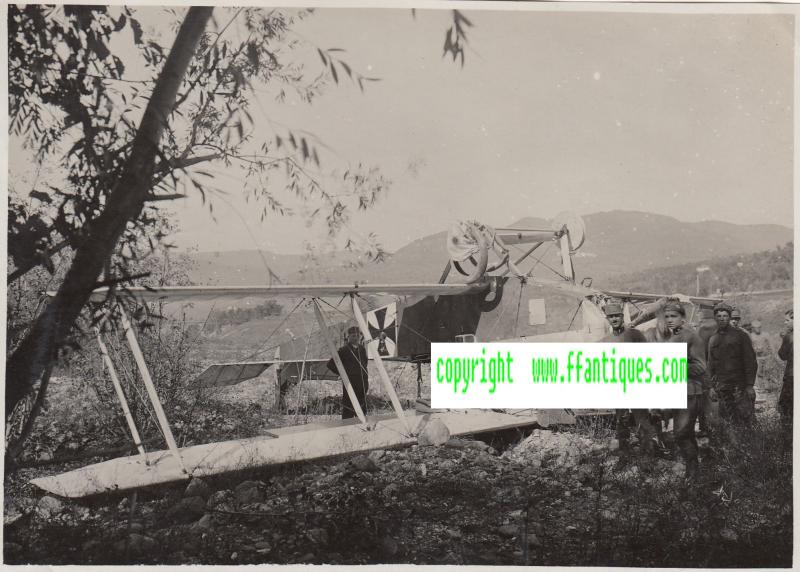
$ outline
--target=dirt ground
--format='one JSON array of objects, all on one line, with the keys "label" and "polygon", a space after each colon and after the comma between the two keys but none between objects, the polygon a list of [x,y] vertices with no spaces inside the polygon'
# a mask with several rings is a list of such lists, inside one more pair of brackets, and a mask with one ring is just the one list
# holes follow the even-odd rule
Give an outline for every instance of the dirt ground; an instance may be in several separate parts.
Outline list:
[{"label": "dirt ground", "polygon": [[476,440],[453,440],[440,447],[410,447],[312,463],[298,464],[143,490],[137,493],[71,501],[45,495],[27,483],[37,475],[63,472],[74,465],[21,469],[6,477],[4,525],[4,562],[11,564],[219,564],[302,563],[361,564],[367,563],[749,567],[791,566],[792,545],[791,445],[780,432],[774,409],[775,391],[759,391],[758,420],[746,444],[712,446],[701,438],[702,482],[688,487],[683,480],[684,465],[673,457],[621,459],[614,454],[608,426],[600,418],[576,427],[495,433]]}]

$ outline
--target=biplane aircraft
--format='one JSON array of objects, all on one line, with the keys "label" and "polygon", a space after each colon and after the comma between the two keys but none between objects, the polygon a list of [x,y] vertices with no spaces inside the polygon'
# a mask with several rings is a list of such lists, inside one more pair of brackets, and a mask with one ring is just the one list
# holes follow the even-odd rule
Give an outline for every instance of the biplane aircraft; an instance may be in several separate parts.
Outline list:
[{"label": "biplane aircraft", "polygon": [[[498,411],[444,411],[421,407],[405,412],[385,368],[384,361],[402,361],[420,364],[430,362],[431,343],[512,341],[525,342],[597,342],[609,331],[602,307],[610,297],[624,299],[627,318],[652,314],[647,305],[663,295],[604,291],[592,287],[589,279],[577,284],[572,257],[585,241],[585,227],[580,216],[563,212],[549,229],[494,229],[473,221],[456,223],[447,235],[448,262],[436,283],[390,284],[299,285],[130,288],[125,291],[141,303],[219,299],[289,297],[305,299],[315,315],[320,330],[306,340],[290,339],[281,344],[272,360],[210,365],[195,381],[206,387],[232,385],[257,377],[274,365],[283,390],[294,380],[323,375],[328,359],[338,360],[337,343],[345,322],[331,324],[325,314],[326,298],[348,299],[348,307],[361,331],[384,390],[392,404],[394,414],[365,417],[345,373],[341,379],[357,412],[357,418],[300,426],[270,429],[269,434],[246,439],[178,448],[127,316],[119,304],[117,311],[167,444],[167,450],[147,451],[141,441],[100,330],[96,332],[104,360],[139,454],[110,460],[65,473],[33,480],[34,485],[60,496],[81,497],[251,468],[412,444],[427,424],[438,418],[454,436],[530,426],[575,422],[572,412],[550,410]],[[92,294],[92,300],[115,302],[115,292],[100,288]],[[709,298],[685,298],[689,306],[710,305],[719,300]],[[380,307],[369,309],[364,303],[364,296],[379,297]],[[550,250],[561,268],[545,263],[542,251]],[[546,280],[533,273],[544,266],[557,278]]]}]

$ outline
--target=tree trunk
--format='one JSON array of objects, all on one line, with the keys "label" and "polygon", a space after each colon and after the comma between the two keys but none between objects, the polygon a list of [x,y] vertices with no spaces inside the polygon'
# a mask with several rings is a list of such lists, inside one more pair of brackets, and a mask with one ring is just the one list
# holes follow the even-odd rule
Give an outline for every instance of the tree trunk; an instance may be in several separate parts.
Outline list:
[{"label": "tree trunk", "polygon": [[[13,442],[6,441],[8,447],[5,461],[6,467],[13,466],[16,464],[16,459],[20,456],[23,451],[23,446],[33,430],[35,420],[44,405],[44,400],[55,360],[51,360],[43,375],[35,400],[19,434]],[[8,474],[9,470],[5,472]]]},{"label": "tree trunk", "polygon": [[96,283],[105,261],[111,255],[128,223],[140,214],[152,185],[159,142],[175,103],[178,90],[214,7],[191,7],[187,14],[159,76],[132,146],[132,150],[116,185],[109,195],[104,211],[94,220],[89,223],[87,237],[78,247],[73,261],[56,295],[36,321],[31,330],[6,364],[6,420],[19,401],[28,393],[54,357],[56,349],[64,342]]}]

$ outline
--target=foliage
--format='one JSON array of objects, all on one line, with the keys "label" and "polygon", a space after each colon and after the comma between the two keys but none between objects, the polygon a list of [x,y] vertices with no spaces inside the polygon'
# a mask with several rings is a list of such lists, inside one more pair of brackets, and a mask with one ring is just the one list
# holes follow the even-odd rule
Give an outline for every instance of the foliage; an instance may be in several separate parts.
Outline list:
[{"label": "foliage", "polygon": [[458,10],[453,10],[453,24],[446,32],[443,50],[443,56],[450,55],[453,61],[459,59],[463,67],[465,60],[464,48],[468,44],[467,39],[466,28],[473,26],[470,20],[466,18],[462,12]]},{"label": "foliage", "polygon": [[[46,263],[47,251],[63,241],[76,245],[88,223],[98,216],[117,180],[137,133],[137,119],[150,96],[167,49],[148,35],[133,8],[96,7],[11,6],[9,13],[10,97],[11,132],[36,149],[39,160],[57,160],[67,172],[65,184],[37,184],[26,207],[12,201],[8,247],[17,268]],[[264,129],[263,120],[255,123],[250,109],[254,101],[263,112],[259,93],[269,93],[278,101],[285,100],[290,89],[308,104],[323,91],[329,79],[338,84],[341,72],[363,90],[365,82],[377,80],[359,74],[341,58],[341,49],[312,47],[290,36],[293,25],[312,14],[312,10],[223,9],[225,22],[204,34],[184,79],[167,129],[160,143],[159,158],[148,203],[125,233],[122,246],[130,246],[144,235],[151,246],[167,237],[156,201],[183,196],[188,189],[195,189],[205,198],[215,191],[212,172],[196,166],[211,161],[240,167],[247,191],[264,205],[262,217],[270,211],[288,213],[274,193],[282,188],[293,196],[318,203],[315,213],[324,213],[332,232],[340,230],[348,215],[347,193],[330,193],[309,167],[320,168],[320,154],[312,136],[283,129]],[[345,175],[343,181],[351,190],[353,208],[366,209],[389,185],[374,168],[368,168],[365,175]],[[150,79],[131,79],[124,62],[110,51],[109,44],[131,37],[140,55],[137,62],[145,67]],[[310,78],[303,62],[309,46],[320,54],[325,69]],[[245,41],[229,38],[231,26],[244,26]],[[178,10],[169,12],[176,21],[183,16]],[[137,257],[135,252],[126,252],[124,259]]]},{"label": "foliage", "polygon": [[25,336],[44,302],[43,294],[47,291],[55,288],[63,276],[64,270],[68,265],[71,258],[70,252],[57,254],[52,257],[53,275],[40,266],[8,285],[6,292],[6,310],[7,320],[6,324],[7,346],[8,353],[12,353]]},{"label": "foliage", "polygon": [[[67,419],[57,423],[51,423],[45,431],[40,427],[30,452],[35,453],[54,449],[66,436],[84,439],[83,445],[95,440],[106,446],[115,443],[113,423],[111,429],[105,426],[108,412],[118,410],[118,405],[101,399],[103,392],[97,389],[97,381],[103,379],[102,367],[93,368],[86,364],[102,365],[91,318],[87,315],[77,323],[72,335],[60,353],[56,364],[56,375],[77,373],[85,399],[77,399],[75,394],[67,398],[80,402],[82,406],[72,409]],[[35,268],[9,285],[7,301],[9,324],[8,348],[11,353],[25,335],[45,301],[43,294],[61,279],[72,258],[72,252],[68,250],[54,256],[57,270],[51,277],[43,268]],[[151,347],[150,356],[156,369],[165,368],[169,373],[161,373],[157,378],[169,380],[160,384],[173,387],[177,382],[179,369],[188,367],[188,343],[194,344],[187,332],[178,332],[174,326],[166,330],[162,326],[153,330],[153,316],[161,316],[164,312],[163,304],[156,304],[144,309],[134,308],[132,312],[142,316],[140,336],[145,347]],[[163,250],[136,261],[132,269],[140,278],[132,281],[138,285],[188,285],[192,261],[188,253],[173,255]],[[37,391],[24,400],[10,423],[11,429],[6,433],[7,443],[18,451],[20,436],[27,438],[22,428],[34,420],[30,419],[34,401],[48,402],[38,385]],[[84,409],[91,406],[93,413],[84,416]],[[128,372],[132,371],[133,361],[126,365]],[[184,318],[184,331],[188,328]]]},{"label": "foliage", "polygon": [[[155,387],[168,418],[178,428],[190,420],[199,403],[207,398],[206,393],[190,386],[191,376],[198,371],[198,356],[193,350],[196,345],[199,329],[182,319],[174,322],[162,322],[154,326],[135,331]],[[124,339],[120,327],[104,334],[105,341],[128,400],[129,405],[143,439],[156,438],[159,434],[158,425],[132,354]],[[128,432],[126,424],[122,418],[119,402],[96,344],[87,348],[71,361],[68,373],[82,387],[83,395],[95,395],[96,416],[100,417],[105,412],[114,412],[120,442],[125,442]]]},{"label": "foliage", "polygon": [[[30,191],[39,209],[26,211],[12,202],[9,237],[16,278],[40,264],[49,265],[51,251],[69,244],[77,255],[55,297],[7,361],[6,416],[40,379],[66,338],[102,271],[107,283],[130,280],[130,264],[142,256],[135,247],[143,238],[152,251],[166,233],[154,202],[180,197],[188,184],[205,196],[206,185],[196,177],[212,178],[208,172],[189,172],[197,165],[210,160],[237,161],[250,173],[285,165],[287,176],[299,171],[312,180],[305,168],[309,160],[318,163],[318,154],[305,138],[288,133],[293,149],[274,153],[268,142],[252,144],[255,129],[248,109],[253,80],[283,82],[302,91],[308,100],[316,87],[303,86],[302,66],[291,61],[294,44],[286,35],[294,20],[309,14],[301,10],[294,17],[278,10],[238,9],[220,31],[204,31],[213,9],[189,8],[168,58],[159,43],[145,36],[142,26],[129,8],[21,6],[9,7],[10,107],[12,133],[36,148],[39,160],[59,161],[67,174],[58,186],[50,185]],[[107,47],[115,36],[128,26],[150,80],[124,78],[125,66]],[[223,36],[228,26],[241,17],[248,32],[246,41],[231,41]],[[309,190],[322,201],[334,202],[328,193],[316,183]],[[301,195],[307,187],[296,185],[293,191]]]},{"label": "foliage", "polygon": [[207,330],[212,331],[217,331],[226,325],[238,325],[255,319],[259,319],[271,316],[280,316],[283,311],[283,306],[274,300],[269,300],[252,307],[233,307],[225,309],[213,309],[210,314],[207,321]]},{"label": "foliage", "polygon": [[[124,63],[109,48],[112,38],[132,27],[135,38],[142,28],[126,8],[114,18],[109,8],[101,6],[52,6],[12,4],[9,8],[9,109],[11,133],[35,149],[38,162],[56,161],[66,173],[58,182],[40,182],[30,192],[28,205],[12,199],[9,214],[9,252],[17,269],[27,269],[37,264],[47,265],[48,252],[66,243],[76,246],[82,239],[87,222],[97,217],[118,177],[136,131],[123,106],[117,105],[120,92],[112,86],[121,81],[125,71]],[[160,218],[151,206],[143,210],[123,236],[123,244],[137,240],[142,235],[155,242],[163,237],[158,224]],[[154,65],[161,61],[160,48],[149,44],[142,47],[145,57]]]},{"label": "foliage", "polygon": [[[288,87],[309,103],[323,88],[328,77],[338,84],[341,69],[362,91],[368,78],[360,75],[339,57],[340,49],[315,47],[326,69],[309,81],[299,46],[309,44],[290,37],[292,25],[312,12],[242,8],[224,11],[227,22],[205,29],[214,8],[202,7],[171,11],[178,33],[170,50],[165,48],[142,25],[134,11],[128,7],[11,5],[8,12],[11,133],[35,149],[38,160],[59,163],[66,174],[52,184],[34,182],[28,206],[13,200],[9,213],[9,251],[15,268],[8,281],[14,281],[40,265],[53,272],[51,256],[69,245],[76,254],[52,302],[48,304],[6,362],[6,418],[37,382],[41,382],[40,399],[44,394],[52,363],[96,285],[131,281],[131,264],[143,256],[137,246],[144,240],[152,251],[168,232],[156,203],[182,197],[192,188],[206,200],[214,174],[195,168],[211,160],[239,166],[248,181],[259,183],[257,194],[274,211],[283,212],[271,190],[276,185],[303,200],[319,201],[332,234],[346,223],[347,201],[325,189],[311,169],[322,165],[313,137],[287,130],[255,128],[249,104],[258,100],[257,87],[273,88],[276,101],[284,101]],[[368,208],[389,185],[373,168],[365,174],[342,179],[353,187],[357,208]],[[146,79],[126,76],[126,63],[112,53],[111,44],[131,37]],[[234,23],[245,28],[244,40],[225,35]],[[455,17],[456,45],[463,40],[462,17]]]},{"label": "foliage", "polygon": [[682,293],[692,295],[696,294],[697,276],[697,267],[707,266],[711,269],[700,274],[700,296],[714,295],[718,292],[743,292],[776,289],[792,288],[793,282],[793,243],[789,242],[770,251],[713,259],[704,262],[684,264],[661,268],[656,271],[645,271],[611,277],[610,289],[623,289],[627,291]]}]

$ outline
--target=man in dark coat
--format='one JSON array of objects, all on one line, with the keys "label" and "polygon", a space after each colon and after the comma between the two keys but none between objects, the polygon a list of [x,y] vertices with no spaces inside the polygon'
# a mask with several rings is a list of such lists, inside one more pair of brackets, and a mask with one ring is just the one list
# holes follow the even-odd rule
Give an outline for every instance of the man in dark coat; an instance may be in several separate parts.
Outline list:
[{"label": "man in dark coat", "polygon": [[[360,342],[360,333],[358,327],[352,326],[347,331],[347,343],[338,350],[338,354],[362,411],[366,416],[366,395],[369,387],[368,370],[368,358],[366,350]],[[343,381],[342,414],[342,419],[357,417],[356,412]],[[332,357],[327,364],[327,368],[334,373],[341,375]]]},{"label": "man in dark coat", "polygon": [[664,314],[665,324],[671,333],[667,343],[687,343],[687,372],[688,376],[687,393],[687,409],[675,410],[673,419],[675,440],[686,461],[686,479],[692,481],[697,480],[699,470],[698,457],[698,448],[694,429],[697,418],[703,407],[703,397],[704,381],[706,370],[705,348],[702,341],[686,322],[686,312],[682,304],[676,300],[668,300],[664,308]]},{"label": "man in dark coat", "polygon": [[783,384],[778,403],[778,407],[781,417],[782,422],[791,430],[793,413],[793,310],[788,310],[785,315],[785,320],[784,327],[781,332],[782,343],[778,353],[779,357],[786,362],[786,365],[783,378]]},{"label": "man in dark coat", "polygon": [[731,327],[739,329],[742,316],[741,312],[738,308],[734,307],[732,310],[730,318],[730,323]]},{"label": "man in dark coat", "polygon": [[[707,364],[708,358],[708,346],[711,336],[716,333],[717,327],[712,310],[707,308],[700,308],[699,323],[697,327],[696,332],[703,344],[704,356]],[[708,436],[710,428],[708,419],[711,415],[712,404],[709,398],[710,383],[705,383],[703,390],[703,405],[698,417],[699,423],[699,431],[698,436]]]},{"label": "man in dark coat", "polygon": [[[649,410],[617,409],[615,413],[616,425],[616,435],[620,453],[629,453],[630,427],[633,421],[638,427],[641,437],[643,451],[652,456],[655,451],[655,443],[654,439],[656,432],[650,418]],[[604,312],[612,330],[601,342],[610,343],[647,343],[644,334],[634,328],[626,328],[624,324],[624,317],[622,303],[614,300],[609,300],[604,307]]]},{"label": "man in dark coat", "polygon": [[708,376],[712,385],[712,389],[719,401],[719,413],[721,418],[733,421],[740,426],[751,420],[754,412],[755,396],[754,386],[757,370],[756,356],[747,332],[730,326],[732,308],[723,302],[715,306],[714,315],[717,322],[717,332],[709,339],[708,356]]}]

